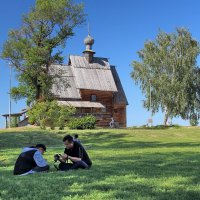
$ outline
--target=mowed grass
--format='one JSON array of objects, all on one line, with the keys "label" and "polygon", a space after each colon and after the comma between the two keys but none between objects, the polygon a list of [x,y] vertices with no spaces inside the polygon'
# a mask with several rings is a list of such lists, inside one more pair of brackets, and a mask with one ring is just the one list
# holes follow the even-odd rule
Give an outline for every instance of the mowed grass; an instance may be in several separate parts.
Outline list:
[{"label": "mowed grass", "polygon": [[[200,128],[183,127],[181,128],[155,129],[104,129],[77,131],[68,130],[62,131],[42,131],[37,128],[24,128],[5,130],[0,130],[0,199],[5,200],[19,199],[22,200],[52,200],[85,199],[89,200],[108,199],[131,199],[135,200],[140,199],[144,200],[151,199],[181,200],[185,199],[192,200],[200,199]],[[62,173],[55,170],[53,166],[53,155],[56,153],[62,153],[64,148],[62,142],[62,138],[66,133],[73,134],[78,133],[81,140],[88,152],[93,162],[93,167],[89,170],[70,171]],[[21,151],[21,147],[32,145],[38,143],[45,143],[48,147],[45,156],[51,166],[50,172],[25,176],[13,176],[13,166],[18,155]]]}]

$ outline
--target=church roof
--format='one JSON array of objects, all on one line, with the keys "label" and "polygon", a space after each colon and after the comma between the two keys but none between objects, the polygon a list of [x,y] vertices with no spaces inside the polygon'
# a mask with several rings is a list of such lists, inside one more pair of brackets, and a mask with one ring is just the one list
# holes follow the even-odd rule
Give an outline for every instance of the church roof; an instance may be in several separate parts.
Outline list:
[{"label": "church roof", "polygon": [[105,108],[105,106],[98,102],[82,101],[58,101],[58,104],[61,105],[73,106],[77,108],[77,107],[88,108]]},{"label": "church roof", "polygon": [[[56,78],[53,86],[52,91],[55,96],[60,99],[65,99],[76,100],[81,99],[80,93],[80,89],[94,90],[105,91],[109,91],[114,93],[114,100],[116,104],[128,104],[123,88],[116,70],[114,66],[110,66],[107,58],[94,57],[91,63],[87,62],[86,57],[76,56],[71,55],[69,59],[69,65],[51,65],[51,73],[62,73],[61,78]],[[67,81],[67,86],[66,84]]]},{"label": "church roof", "polygon": [[120,80],[119,76],[115,67],[116,66],[111,66],[111,69],[113,76],[114,79],[117,87],[118,92],[116,93],[114,93],[114,103],[119,104],[124,104],[128,105],[128,102],[124,91]]},{"label": "church roof", "polygon": [[55,73],[57,74],[62,73],[61,78],[55,78],[55,82],[53,85],[52,89],[52,93],[58,98],[62,98],[67,99],[65,98],[72,99],[81,99],[80,92],[79,94],[79,89],[77,89],[75,81],[75,78],[72,72],[71,66],[65,65],[52,65],[51,68],[51,73]]},{"label": "church roof", "polygon": [[80,68],[95,69],[106,69],[110,70],[110,65],[107,58],[95,57],[94,56],[91,63],[90,63],[87,61],[85,57],[81,56],[74,55],[70,55],[69,60],[69,65],[71,65],[76,68]]},{"label": "church roof", "polygon": [[110,66],[107,59],[106,58],[102,58],[94,57],[91,63],[87,62],[88,61],[84,58],[86,57],[76,56],[70,56],[70,61],[75,79],[76,85],[78,89],[86,89],[93,90],[106,91],[117,92],[117,88],[111,71]]}]

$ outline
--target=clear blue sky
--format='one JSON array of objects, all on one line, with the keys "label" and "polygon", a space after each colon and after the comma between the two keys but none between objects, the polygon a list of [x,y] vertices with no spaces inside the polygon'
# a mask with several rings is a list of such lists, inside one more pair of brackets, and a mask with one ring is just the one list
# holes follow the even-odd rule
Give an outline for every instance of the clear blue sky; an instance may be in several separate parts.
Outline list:
[{"label": "clear blue sky", "polygon": [[[132,69],[130,65],[131,61],[138,59],[136,52],[143,47],[145,41],[155,39],[159,29],[168,32],[174,32],[176,27],[187,27],[191,32],[194,38],[200,41],[200,1],[198,0],[124,0],[75,0],[78,2],[84,2],[88,20],[91,28],[91,34],[95,40],[93,48],[96,52],[96,56],[106,57],[110,58],[110,63],[117,66],[117,70],[119,74],[128,99],[129,105],[127,109],[127,118],[128,126],[146,124],[148,118],[150,114],[142,107],[142,101],[144,98],[140,90],[134,83],[130,76]],[[33,0],[8,0],[1,1],[0,12],[0,49],[7,38],[8,31],[13,28],[20,27],[22,14],[27,13],[35,1]],[[9,88],[9,71],[8,64],[0,59],[0,115],[8,112],[8,105],[9,98],[8,94]],[[76,54],[81,55],[84,48],[83,40],[87,34],[87,24],[85,24],[75,30],[75,36],[67,41],[67,46],[63,53],[66,62],[69,54]],[[17,103],[12,102],[12,111],[17,112],[26,106],[25,100]],[[163,113],[157,113],[154,117],[154,124],[161,124],[163,121]],[[180,119],[174,119],[173,122],[188,126],[188,122]],[[4,118],[0,116],[0,128],[4,127]],[[13,76],[13,85],[18,85],[13,74]]]}]

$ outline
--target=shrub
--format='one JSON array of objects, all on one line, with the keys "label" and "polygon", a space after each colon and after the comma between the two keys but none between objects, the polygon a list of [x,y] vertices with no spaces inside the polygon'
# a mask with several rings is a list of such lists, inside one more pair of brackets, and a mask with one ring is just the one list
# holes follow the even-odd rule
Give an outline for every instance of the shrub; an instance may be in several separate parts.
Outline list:
[{"label": "shrub", "polygon": [[28,112],[29,121],[31,124],[35,124],[40,125],[41,129],[46,129],[47,125],[48,126],[52,129],[53,129],[57,126],[60,128],[58,129],[62,129],[65,127],[66,123],[66,122],[69,118],[69,116],[75,113],[75,108],[70,106],[58,105],[59,104],[55,101],[47,101],[43,102],[37,102]]},{"label": "shrub", "polygon": [[86,115],[88,116],[76,118],[72,118],[68,124],[68,127],[71,129],[94,129],[96,124],[96,119],[95,117],[91,115]]},{"label": "shrub", "polygon": [[[11,122],[10,127],[11,127],[14,128],[12,127],[17,127],[19,122],[19,118],[15,116],[12,116],[11,118]],[[8,127],[10,122],[10,120],[8,123]]]}]

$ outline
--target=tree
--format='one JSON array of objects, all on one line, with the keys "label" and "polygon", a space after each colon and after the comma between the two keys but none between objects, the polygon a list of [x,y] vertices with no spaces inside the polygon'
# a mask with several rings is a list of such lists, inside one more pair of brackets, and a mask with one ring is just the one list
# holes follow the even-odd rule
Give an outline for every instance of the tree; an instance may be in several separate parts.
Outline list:
[{"label": "tree", "polygon": [[[132,78],[135,80],[136,84],[139,84],[142,91],[145,96],[144,107],[152,110],[153,113],[157,112],[160,108],[165,114],[164,125],[166,125],[169,117],[174,117],[179,116],[183,119],[190,119],[194,116],[199,116],[198,114],[200,110],[200,71],[197,65],[197,57],[200,52],[200,47],[198,42],[193,39],[189,31],[183,28],[177,28],[175,33],[167,34],[169,33],[159,32],[155,41],[149,41],[144,44],[144,48],[138,52],[140,61],[132,61],[133,71],[131,74]],[[151,95],[151,106],[150,103],[150,93]]]},{"label": "tree", "polygon": [[190,121],[190,125],[193,126],[198,126],[198,119],[197,115],[193,115],[192,117],[191,115]]},{"label": "tree", "polygon": [[62,75],[62,71],[57,71],[55,74],[53,67],[49,67],[55,63],[59,64],[63,63],[62,50],[65,46],[66,40],[74,35],[73,29],[83,23],[85,18],[83,11],[83,4],[75,4],[70,0],[36,0],[36,3],[29,13],[23,16],[22,25],[19,29],[10,31],[8,40],[4,44],[1,57],[11,63],[11,64],[15,69],[17,73],[17,77],[19,82],[19,86],[12,89],[12,94],[15,99],[27,98],[27,102],[30,103],[39,99],[51,99],[52,97],[51,90],[54,80]]}]

